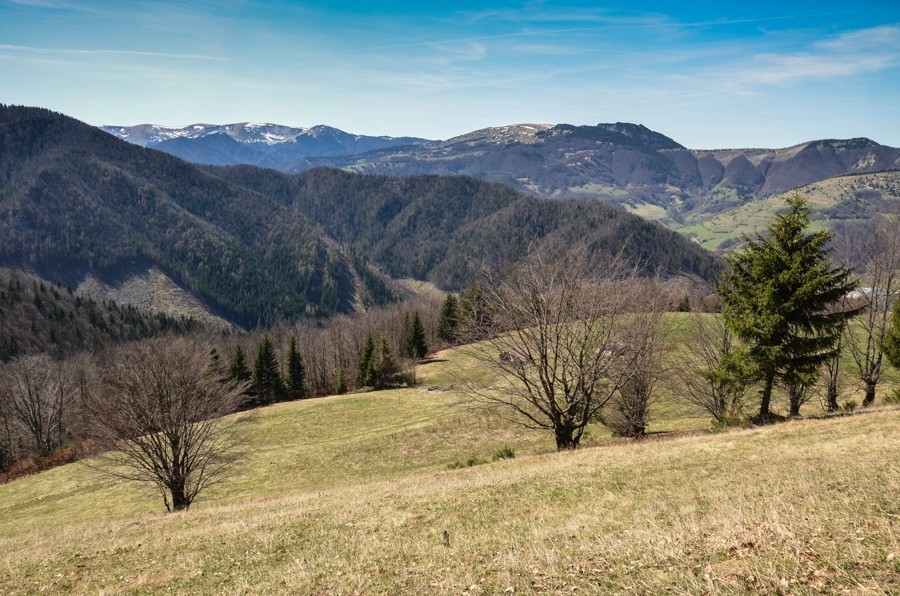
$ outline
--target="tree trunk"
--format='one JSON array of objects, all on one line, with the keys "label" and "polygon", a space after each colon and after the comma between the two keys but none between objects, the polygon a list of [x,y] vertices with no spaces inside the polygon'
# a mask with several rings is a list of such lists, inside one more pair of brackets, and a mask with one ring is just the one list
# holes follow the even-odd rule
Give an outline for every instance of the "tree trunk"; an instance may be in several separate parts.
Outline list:
[{"label": "tree trunk", "polygon": [[178,511],[187,510],[191,503],[186,494],[183,482],[177,482],[170,485],[170,490],[172,498],[172,511]]},{"label": "tree trunk", "polygon": [[790,396],[790,406],[789,417],[798,417],[800,414],[800,399],[798,395],[792,394]]},{"label": "tree trunk", "polygon": [[837,386],[833,384],[829,383],[827,390],[827,410],[831,412],[837,411],[839,407],[837,400],[838,395]]},{"label": "tree trunk", "polygon": [[762,392],[760,410],[758,417],[760,423],[764,423],[768,422],[771,416],[770,413],[770,406],[772,390],[774,382],[774,375],[771,371],[766,374],[765,384]]},{"label": "tree trunk", "polygon": [[555,429],[556,442],[558,451],[577,449],[580,437],[576,438],[574,435],[574,429],[571,427],[559,425]]},{"label": "tree trunk", "polygon": [[875,397],[876,382],[870,380],[866,380],[865,385],[865,396],[862,405],[865,407],[871,406],[874,403]]}]

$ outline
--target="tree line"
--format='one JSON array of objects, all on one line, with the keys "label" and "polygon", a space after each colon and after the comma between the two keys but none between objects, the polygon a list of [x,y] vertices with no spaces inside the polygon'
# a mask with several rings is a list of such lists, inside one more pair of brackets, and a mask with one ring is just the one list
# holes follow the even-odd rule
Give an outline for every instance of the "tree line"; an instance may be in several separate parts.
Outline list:
[{"label": "tree line", "polygon": [[[293,325],[280,322],[266,332],[251,334],[215,333],[203,328],[190,330],[190,349],[200,351],[207,375],[221,380],[222,386],[237,387],[237,397],[225,411],[247,410],[275,403],[364,389],[378,389],[415,383],[415,365],[440,343],[435,329],[440,304],[439,300],[416,300],[323,321],[302,321]],[[73,450],[91,450],[96,442],[93,433],[97,423],[88,416],[91,391],[113,377],[116,370],[139,366],[139,355],[129,365],[112,356],[117,353],[141,353],[143,343],[124,344],[120,341],[94,344],[92,352],[28,354],[12,353],[0,367],[0,473],[25,473],[73,456]],[[36,296],[68,293],[56,287],[41,287],[35,280]],[[10,282],[15,293],[27,293],[29,286],[14,276]],[[161,345],[174,341],[170,333]]]},{"label": "tree line", "polygon": [[[672,294],[672,286],[642,274],[622,259],[603,259],[583,246],[559,254],[538,248],[501,276],[487,276],[485,316],[474,326],[487,341],[471,344],[464,350],[497,381],[486,385],[468,381],[466,388],[471,398],[505,413],[527,427],[553,431],[559,449],[577,448],[589,423],[601,423],[620,436],[637,437],[644,435],[663,380],[681,397],[709,413],[717,424],[769,423],[781,417],[773,411],[773,390],[780,389],[787,397],[787,416],[796,416],[825,381],[825,410],[837,410],[842,356],[850,352],[864,390],[863,406],[872,405],[885,360],[899,367],[898,284],[900,277],[900,235],[897,222],[879,221],[860,241],[865,259],[836,265],[830,256],[833,237],[829,232],[807,232],[811,210],[802,198],[794,197],[765,233],[746,239],[746,248],[727,257],[727,267],[715,287],[721,316],[695,314],[688,324],[662,315],[669,310],[684,310],[687,301]],[[747,411],[752,393],[758,392],[758,412],[751,417]],[[900,394],[886,399],[900,401]]]},{"label": "tree line", "polygon": [[[691,304],[665,279],[648,275],[622,258],[600,258],[586,246],[551,254],[541,246],[498,274],[493,270],[458,296],[424,298],[321,321],[281,322],[260,334],[195,335],[190,339],[149,340],[57,361],[46,355],[18,357],[0,367],[0,464],[6,469],[25,458],[45,458],[73,444],[91,444],[115,460],[117,474],[156,485],[168,509],[185,509],[231,459],[233,421],[224,414],[284,401],[358,390],[382,389],[415,383],[415,366],[438,346],[461,344],[473,361],[491,370],[489,386],[461,375],[459,387],[470,396],[529,427],[553,432],[558,449],[577,449],[589,424],[602,424],[618,436],[639,437],[647,433],[663,383],[708,412],[718,425],[747,422],[750,394],[759,390],[757,422],[773,422],[772,391],[779,387],[787,395],[789,415],[796,416],[822,380],[829,384],[827,409],[837,408],[830,377],[844,347],[853,341],[860,380],[877,382],[883,360],[900,367],[900,334],[896,282],[900,260],[896,229],[884,221],[865,240],[873,257],[853,274],[848,266],[835,266],[829,256],[827,232],[806,233],[809,208],[797,198],[764,235],[748,241],[748,249],[729,258],[729,268],[717,285],[722,315],[694,314],[673,319],[669,313]],[[694,321],[680,329],[673,321]]]}]

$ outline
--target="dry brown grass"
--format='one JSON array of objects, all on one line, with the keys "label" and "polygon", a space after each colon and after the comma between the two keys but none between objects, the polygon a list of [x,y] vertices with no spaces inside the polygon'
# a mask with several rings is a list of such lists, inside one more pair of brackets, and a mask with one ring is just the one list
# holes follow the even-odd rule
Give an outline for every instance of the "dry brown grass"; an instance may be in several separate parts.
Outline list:
[{"label": "dry brown grass", "polygon": [[[101,478],[81,464],[65,466],[0,487],[0,593],[74,592],[295,593],[299,594],[494,593],[743,593],[900,593],[900,408],[887,408],[841,418],[797,421],[758,429],[667,436],[638,442],[602,440],[603,445],[568,453],[552,453],[552,437],[527,433],[488,415],[451,407],[455,400],[450,392],[411,389],[313,400],[265,408],[245,429],[249,460],[227,483],[200,499],[188,513],[163,514],[160,500],[125,484]],[[425,385],[449,385],[454,356],[445,354],[419,369]],[[447,465],[475,456],[482,461],[507,444],[518,457],[451,471]],[[450,546],[443,545],[443,530],[449,531]]]}]

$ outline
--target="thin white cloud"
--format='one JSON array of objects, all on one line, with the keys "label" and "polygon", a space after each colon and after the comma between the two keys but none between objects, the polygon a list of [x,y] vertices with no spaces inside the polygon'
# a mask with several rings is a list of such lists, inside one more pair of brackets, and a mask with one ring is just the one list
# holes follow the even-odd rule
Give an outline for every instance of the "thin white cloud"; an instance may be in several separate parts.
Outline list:
[{"label": "thin white cloud", "polygon": [[488,21],[503,21],[520,24],[555,24],[564,23],[600,26],[604,28],[647,28],[670,27],[677,25],[671,18],[663,14],[635,12],[628,14],[615,14],[605,9],[546,9],[525,7],[521,9],[490,9],[479,11],[457,13],[464,22],[473,23]]},{"label": "thin white cloud", "polygon": [[900,25],[890,24],[845,33],[834,38],[820,42],[816,46],[824,49],[842,52],[867,51],[887,48],[900,49]]},{"label": "thin white cloud", "polygon": [[850,76],[881,71],[897,63],[897,55],[847,56],[828,56],[809,54],[780,55],[774,54],[757,55],[753,69],[743,72],[743,81],[771,85],[783,84],[802,79],[827,79]]},{"label": "thin white cloud", "polygon": [[99,11],[95,8],[87,5],[83,2],[75,2],[64,0],[6,0],[11,4],[32,8],[40,9],[59,10],[87,13],[98,13]]},{"label": "thin white cloud", "polygon": [[193,60],[210,61],[226,61],[225,59],[201,54],[188,54],[109,49],[82,49],[60,48],[45,48],[6,44],[0,44],[0,51],[11,52],[22,52],[45,55],[66,56],[115,56],[150,57]]},{"label": "thin white cloud", "polygon": [[742,71],[745,81],[763,84],[784,84],[803,79],[829,79],[877,72],[900,65],[900,26],[888,25],[847,32],[814,44],[808,51],[792,53],[765,53],[756,55],[750,67]]},{"label": "thin white cloud", "polygon": [[429,47],[440,52],[445,59],[449,61],[474,61],[482,59],[487,52],[486,46],[478,41],[474,40],[466,40],[461,42],[437,42],[425,44]]}]

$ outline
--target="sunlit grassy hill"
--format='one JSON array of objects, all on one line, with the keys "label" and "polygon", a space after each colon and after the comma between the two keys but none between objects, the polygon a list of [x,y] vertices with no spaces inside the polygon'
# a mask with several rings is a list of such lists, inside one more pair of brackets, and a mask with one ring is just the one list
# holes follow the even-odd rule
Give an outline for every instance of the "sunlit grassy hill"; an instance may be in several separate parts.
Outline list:
[{"label": "sunlit grassy hill", "polygon": [[[103,477],[81,462],[0,486],[0,591],[7,593],[76,592],[335,593],[563,593],[640,592],[841,591],[889,593],[900,589],[900,409],[887,407],[848,417],[796,421],[764,428],[723,432],[662,432],[638,442],[611,439],[600,427],[592,429],[588,448],[568,453],[554,453],[552,436],[523,430],[490,413],[459,407],[459,396],[449,389],[467,369],[466,357],[457,351],[446,351],[418,369],[420,387],[286,403],[262,409],[242,425],[247,460],[231,477],[199,499],[187,513],[165,514],[160,497]],[[650,431],[700,430],[710,428],[704,415],[667,399]],[[515,451],[515,459],[494,459],[504,446]]]},{"label": "sunlit grassy hill", "polygon": [[881,173],[841,176],[821,181],[796,190],[746,202],[717,212],[712,210],[688,219],[685,225],[672,227],[696,239],[703,247],[711,250],[724,249],[739,243],[744,234],[753,237],[757,232],[762,232],[774,221],[776,214],[784,210],[786,197],[797,194],[806,198],[813,212],[812,230],[828,229],[839,223],[867,220],[878,214],[889,214],[895,217],[900,211],[900,172],[885,172]]}]

